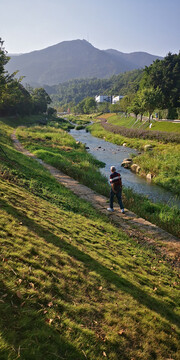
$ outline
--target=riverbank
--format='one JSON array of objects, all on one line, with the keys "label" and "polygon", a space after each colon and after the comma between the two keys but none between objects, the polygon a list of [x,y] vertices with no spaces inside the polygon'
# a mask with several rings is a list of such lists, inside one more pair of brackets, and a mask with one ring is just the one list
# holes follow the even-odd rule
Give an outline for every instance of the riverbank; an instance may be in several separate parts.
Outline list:
[{"label": "riverbank", "polygon": [[[87,153],[85,146],[74,139],[66,132],[61,129],[61,121],[60,119],[52,123],[50,121],[48,126],[32,126],[18,128],[17,133],[19,139],[25,148],[34,153],[39,158],[77,180],[82,184],[86,185],[100,194],[109,197],[110,188],[107,181],[107,178],[101,174],[100,169],[104,164]],[[178,237],[180,236],[180,211],[175,207],[170,208],[168,205],[152,203],[148,198],[138,195],[129,189],[123,188],[123,200],[126,208],[134,212],[139,216],[145,219]],[[32,188],[37,185],[32,182]]]},{"label": "riverbank", "polygon": [[[103,125],[98,122],[87,128],[91,131],[92,135],[98,137],[102,138],[110,142],[120,145],[126,144],[126,146],[137,149],[142,153],[137,156],[133,158],[133,162],[137,164],[140,170],[138,175],[147,176],[147,174],[151,174],[151,178],[152,182],[163,187],[168,190],[170,190],[175,194],[179,195],[180,193],[180,144],[176,143],[163,143],[162,139],[158,141],[156,140],[144,140],[140,138],[131,138],[123,136],[119,133],[122,132],[117,130],[118,126],[114,129],[112,124],[109,126]],[[150,151],[144,151],[146,145],[150,145]],[[108,119],[111,119],[110,114]],[[123,125],[125,120],[123,119]]]},{"label": "riverbank", "polygon": [[14,145],[17,150],[30,157],[34,159],[44,166],[47,170],[48,169],[55,179],[69,189],[75,194],[79,197],[91,203],[93,207],[110,218],[113,223],[117,226],[123,229],[124,232],[140,243],[146,244],[152,247],[165,258],[169,261],[175,266],[180,267],[180,244],[179,239],[173,236],[147,221],[142,218],[138,217],[135,213],[131,212],[127,209],[125,209],[125,214],[122,214],[119,209],[119,206],[115,205],[114,207],[115,213],[109,213],[107,209],[109,198],[98,194],[86,186],[79,183],[75,180],[67,175],[66,175],[52,166],[47,164],[43,161],[25,149],[18,140],[16,136],[16,132],[15,129],[11,137],[13,141]]}]

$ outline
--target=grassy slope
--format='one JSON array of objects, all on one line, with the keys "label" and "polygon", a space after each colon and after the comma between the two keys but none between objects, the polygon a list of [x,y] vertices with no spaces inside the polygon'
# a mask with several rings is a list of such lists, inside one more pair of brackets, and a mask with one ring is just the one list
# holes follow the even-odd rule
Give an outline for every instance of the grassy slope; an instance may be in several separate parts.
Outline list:
[{"label": "grassy slope", "polygon": [[[135,128],[147,129],[153,131],[164,131],[171,132],[180,133],[180,123],[175,123],[164,121],[160,121],[151,120],[152,125],[150,129],[149,126],[149,120],[144,121],[142,122],[139,120],[137,120],[133,117],[126,117],[119,115],[111,114],[107,114],[109,115],[107,118],[109,123],[111,123],[115,125],[124,126],[128,128],[134,127]],[[103,117],[104,117],[104,115],[100,116]]]},{"label": "grassy slope", "polygon": [[[109,186],[106,178],[101,175],[97,167],[104,165],[90,155],[90,154],[86,152],[84,145],[75,141],[70,135],[61,129],[61,121],[58,123],[49,123],[47,127],[35,126],[26,128],[24,127],[19,127],[17,133],[23,145],[36,154],[40,158],[71,176],[83,184],[84,184],[101,194],[109,197]],[[143,198],[133,193],[129,190],[124,188],[123,195],[123,200],[126,207],[141,216],[145,218],[177,236],[180,236],[180,212],[175,208],[170,208],[164,205],[152,204],[147,198]],[[119,142],[119,135],[116,136]]]},{"label": "grassy slope", "polygon": [[151,131],[162,131],[173,132],[180,133],[180,123],[174,123],[163,121],[159,122],[155,121],[153,121],[151,129]]},{"label": "grassy slope", "polygon": [[[101,215],[85,202],[80,200],[69,191],[55,181],[41,165],[14,150],[7,136],[13,129],[7,126],[5,135],[4,124],[1,124],[4,137],[2,146],[11,161],[1,154],[1,169],[0,187],[1,191],[0,228],[1,254],[0,258],[1,270],[0,307],[1,315],[0,356],[2,360],[20,359],[25,360],[85,359],[98,360],[106,357],[111,360],[150,359],[162,359],[171,358],[178,360],[180,352],[178,347],[180,334],[178,327],[180,316],[178,290],[178,278],[175,270],[171,269],[169,265],[149,248],[142,247],[113,226],[106,217]],[[2,171],[3,166],[6,166],[6,171]]]},{"label": "grassy slope", "polygon": [[[56,122],[50,122],[48,126],[38,126],[20,127],[16,130],[22,144],[35,154],[40,158],[71,176],[83,184],[84,184],[101,194],[109,197],[109,186],[105,177],[100,174],[98,167],[103,165],[102,163],[95,159],[88,153],[87,153],[83,144],[78,143],[66,132],[62,131],[61,127],[65,128],[68,126],[60,121]],[[123,200],[126,207],[136,213],[140,216],[145,218],[163,228],[176,236],[180,236],[180,212],[177,208],[151,203],[148,199],[134,193],[130,190],[124,187],[123,196]],[[113,141],[119,141],[119,135],[113,135]],[[32,187],[38,186],[32,178],[31,183]],[[43,192],[48,192],[43,185]],[[107,136],[111,136],[110,132]],[[142,142],[142,140],[137,141]]]}]

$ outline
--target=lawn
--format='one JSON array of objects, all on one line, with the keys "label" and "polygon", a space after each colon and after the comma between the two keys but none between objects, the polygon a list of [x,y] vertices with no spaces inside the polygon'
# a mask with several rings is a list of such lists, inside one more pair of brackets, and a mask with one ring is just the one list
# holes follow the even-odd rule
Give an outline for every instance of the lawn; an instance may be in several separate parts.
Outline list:
[{"label": "lawn", "polygon": [[164,121],[154,121],[152,124],[151,130],[154,131],[160,131],[173,132],[180,133],[180,121],[179,123],[175,123]]},{"label": "lawn", "polygon": [[6,154],[1,153],[0,178],[1,203],[0,212],[1,271],[0,306],[1,315],[0,324],[0,359],[5,360],[21,359],[26,360],[54,360],[58,359],[75,360],[87,359],[93,360],[110,359],[108,360],[171,359],[178,360],[180,355],[180,333],[179,329],[180,319],[179,278],[177,270],[151,248],[140,244],[110,223],[107,217],[99,213],[88,204],[57,183],[47,170],[34,160],[18,153],[12,146],[9,136],[13,129],[10,124],[5,126],[5,120],[1,125],[2,141],[1,145]]},{"label": "lawn", "polygon": [[135,117],[129,116],[125,117],[124,115],[120,114],[104,114],[100,116],[100,118],[104,118],[108,120],[108,123],[110,123],[114,125],[123,126],[127,128],[133,128],[149,130],[154,131],[160,131],[172,133],[180,133],[180,123],[174,123],[166,121],[156,121],[155,119],[151,120],[152,125],[149,129],[149,120],[146,120],[140,121],[140,119],[136,119]]}]

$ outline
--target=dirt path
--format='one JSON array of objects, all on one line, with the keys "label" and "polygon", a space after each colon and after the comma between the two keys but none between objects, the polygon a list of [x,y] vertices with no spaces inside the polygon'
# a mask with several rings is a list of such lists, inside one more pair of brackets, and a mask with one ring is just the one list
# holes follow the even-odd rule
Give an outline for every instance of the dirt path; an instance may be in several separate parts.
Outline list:
[{"label": "dirt path", "polygon": [[154,250],[159,253],[171,262],[174,266],[179,267],[180,263],[180,243],[179,239],[170,234],[144,219],[139,217],[134,213],[125,208],[125,214],[121,214],[118,205],[113,206],[115,210],[112,214],[107,211],[108,203],[108,199],[104,196],[98,194],[86,186],[81,184],[77,181],[48,164],[38,158],[23,147],[17,139],[14,131],[12,135],[12,138],[15,148],[27,156],[33,158],[49,170],[51,174],[55,177],[58,182],[62,184],[69,189],[75,194],[81,198],[91,203],[95,209],[106,215],[115,225],[121,228],[131,237],[136,241],[140,243],[145,245],[149,244],[149,245],[153,246]]}]

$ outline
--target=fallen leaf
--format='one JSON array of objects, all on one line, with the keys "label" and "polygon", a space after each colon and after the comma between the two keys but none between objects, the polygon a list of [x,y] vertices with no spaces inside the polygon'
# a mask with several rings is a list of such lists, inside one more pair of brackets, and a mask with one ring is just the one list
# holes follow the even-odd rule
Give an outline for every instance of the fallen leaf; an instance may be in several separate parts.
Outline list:
[{"label": "fallen leaf", "polygon": [[122,335],[125,331],[126,330],[122,329],[118,332],[118,335]]},{"label": "fallen leaf", "polygon": [[29,283],[30,287],[32,287],[34,290],[34,283],[31,282]]},{"label": "fallen leaf", "polygon": [[103,288],[101,285],[99,288],[100,292]]},{"label": "fallen leaf", "polygon": [[46,321],[50,326],[51,324],[53,320],[54,319],[46,319]]},{"label": "fallen leaf", "polygon": [[48,307],[52,307],[53,305],[52,301],[51,303],[50,301],[48,304]]},{"label": "fallen leaf", "polygon": [[3,298],[8,296],[7,292],[6,294],[2,295],[2,299]]},{"label": "fallen leaf", "polygon": [[107,352],[103,351],[103,356],[106,357],[107,357],[106,353]]},{"label": "fallen leaf", "polygon": [[19,290],[15,292],[17,293],[16,294],[18,298],[22,299],[22,295]]}]

